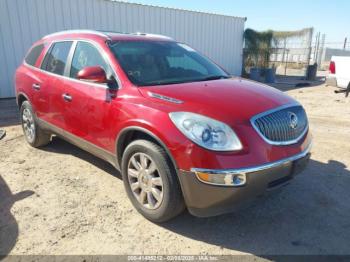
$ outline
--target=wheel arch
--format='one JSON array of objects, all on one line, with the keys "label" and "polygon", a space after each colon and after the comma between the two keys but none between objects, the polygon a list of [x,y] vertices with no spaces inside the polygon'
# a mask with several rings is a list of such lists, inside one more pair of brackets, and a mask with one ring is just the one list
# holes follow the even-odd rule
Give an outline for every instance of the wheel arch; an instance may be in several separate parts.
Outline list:
[{"label": "wheel arch", "polygon": [[139,138],[140,139],[146,139],[154,142],[163,148],[166,152],[171,162],[177,173],[178,168],[176,163],[170,151],[166,145],[159,137],[149,130],[143,127],[135,126],[130,126],[125,128],[119,133],[119,134],[116,140],[116,152],[117,162],[120,167],[121,167],[121,160],[125,149],[129,143]]},{"label": "wheel arch", "polygon": [[21,108],[21,106],[24,101],[28,101],[31,105],[32,104],[30,100],[27,95],[21,92],[17,94],[16,101],[19,108]]}]

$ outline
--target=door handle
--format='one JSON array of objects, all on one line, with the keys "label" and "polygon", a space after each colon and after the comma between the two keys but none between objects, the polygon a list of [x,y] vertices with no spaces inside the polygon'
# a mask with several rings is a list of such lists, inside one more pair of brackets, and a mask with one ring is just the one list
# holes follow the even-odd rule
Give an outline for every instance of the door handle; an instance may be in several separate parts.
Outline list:
[{"label": "door handle", "polygon": [[32,87],[34,90],[40,90],[40,84],[33,84]]},{"label": "door handle", "polygon": [[62,96],[65,101],[70,102],[72,101],[72,96],[71,96],[68,94],[63,94]]}]

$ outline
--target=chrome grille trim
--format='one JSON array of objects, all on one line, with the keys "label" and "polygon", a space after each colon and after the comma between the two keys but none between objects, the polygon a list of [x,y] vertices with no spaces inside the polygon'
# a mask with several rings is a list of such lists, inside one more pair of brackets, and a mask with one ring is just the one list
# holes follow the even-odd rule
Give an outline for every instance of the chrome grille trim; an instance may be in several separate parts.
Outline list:
[{"label": "chrome grille trim", "polygon": [[[285,108],[286,109],[293,107],[303,107],[298,103],[292,103],[294,104],[289,104],[275,108],[271,110],[266,111],[252,117],[250,121],[252,125],[262,139],[269,144],[274,145],[289,145],[294,144],[300,141],[304,136],[307,132],[309,128],[308,122],[306,114],[305,115],[306,124],[303,130],[297,138],[288,139],[293,136],[292,130],[288,128],[283,122],[283,118],[285,117],[282,112]],[[267,119],[267,115],[270,120],[270,126],[272,121],[276,128],[269,128],[269,123]],[[282,138],[278,140],[280,141],[276,141],[268,139],[272,137]]]}]

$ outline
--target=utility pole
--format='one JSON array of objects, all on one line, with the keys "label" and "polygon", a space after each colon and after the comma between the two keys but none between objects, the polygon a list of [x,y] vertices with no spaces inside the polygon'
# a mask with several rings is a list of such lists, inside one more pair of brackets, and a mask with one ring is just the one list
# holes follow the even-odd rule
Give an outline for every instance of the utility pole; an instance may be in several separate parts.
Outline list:
[{"label": "utility pole", "polygon": [[287,61],[285,60],[286,58],[285,59],[286,50],[286,46],[287,42],[286,44],[286,38],[284,38],[284,45],[282,59],[282,63],[285,62],[285,74],[286,76],[287,65]]},{"label": "utility pole", "polygon": [[315,47],[315,52],[314,63],[317,63],[319,54],[320,37],[320,32],[318,32],[317,39],[317,45]]},{"label": "utility pole", "polygon": [[345,50],[346,49],[347,41],[347,37],[345,37],[344,41],[344,45],[343,49]]},{"label": "utility pole", "polygon": [[314,48],[314,53],[313,58],[314,64],[316,60],[317,48],[318,43],[319,39],[319,31],[316,35],[316,38]]},{"label": "utility pole", "polygon": [[286,49],[286,53],[285,68],[285,75],[286,77],[288,63],[289,49]]},{"label": "utility pole", "polygon": [[307,62],[307,66],[311,65],[310,64],[311,57],[312,51],[312,45],[313,33],[314,29],[312,27],[309,32],[308,41],[308,47]]},{"label": "utility pole", "polygon": [[305,79],[307,79],[308,73],[308,69],[310,65],[311,58],[312,52],[312,44],[314,29],[312,28],[310,28],[309,33],[308,40],[307,45],[308,43],[308,49],[307,58],[305,74]]},{"label": "utility pole", "polygon": [[322,35],[319,46],[318,54],[318,58],[317,62],[318,68],[320,68],[322,63],[325,61],[323,61],[324,59],[324,52],[325,40],[326,36],[327,35],[323,34]]}]

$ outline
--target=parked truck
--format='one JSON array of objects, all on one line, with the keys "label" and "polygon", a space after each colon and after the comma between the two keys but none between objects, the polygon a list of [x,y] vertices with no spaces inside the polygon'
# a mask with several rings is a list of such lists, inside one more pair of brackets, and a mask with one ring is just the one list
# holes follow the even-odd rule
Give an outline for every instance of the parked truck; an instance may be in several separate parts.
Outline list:
[{"label": "parked truck", "polygon": [[349,86],[350,82],[350,57],[342,56],[332,56],[332,58],[329,67],[329,74],[327,78],[327,84],[330,85],[345,89]]}]

